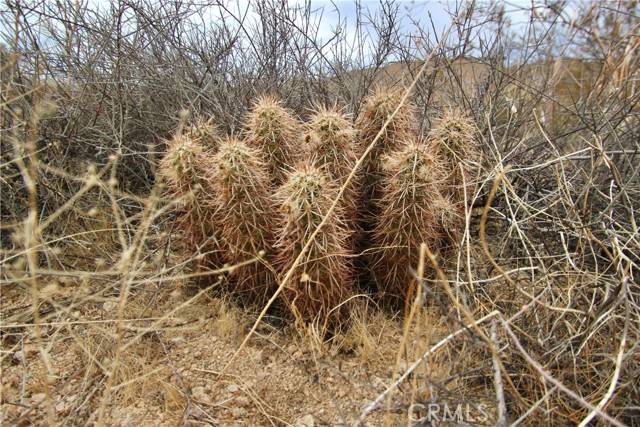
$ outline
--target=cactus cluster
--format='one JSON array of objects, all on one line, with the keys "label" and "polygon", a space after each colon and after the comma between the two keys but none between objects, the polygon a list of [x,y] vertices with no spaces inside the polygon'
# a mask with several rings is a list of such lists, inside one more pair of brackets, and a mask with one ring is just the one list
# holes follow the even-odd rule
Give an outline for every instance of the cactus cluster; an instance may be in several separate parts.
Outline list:
[{"label": "cactus cluster", "polygon": [[[469,185],[479,161],[479,150],[475,139],[473,122],[456,110],[445,113],[425,138],[419,136],[416,109],[410,102],[401,103],[403,93],[380,88],[364,100],[354,126],[352,118],[337,107],[315,107],[304,125],[275,97],[260,97],[246,115],[242,135],[221,138],[210,120],[198,119],[172,140],[160,165],[160,173],[174,195],[193,194],[184,210],[201,231],[192,235],[192,243],[199,244],[213,235],[223,257],[217,262],[236,265],[259,255],[259,261],[235,268],[230,276],[230,289],[244,301],[262,305],[272,296],[285,275],[290,272],[306,244],[310,242],[279,297],[280,304],[299,322],[321,322],[326,325],[342,318],[356,292],[355,279],[364,267],[372,273],[379,295],[387,300],[402,301],[408,298],[412,270],[418,262],[418,249],[423,242],[434,252],[443,248],[461,226],[465,208],[460,189],[463,179]],[[363,164],[363,168],[345,188],[333,211],[329,211],[362,153],[380,132],[381,137]],[[324,226],[309,240],[322,222]]]}]

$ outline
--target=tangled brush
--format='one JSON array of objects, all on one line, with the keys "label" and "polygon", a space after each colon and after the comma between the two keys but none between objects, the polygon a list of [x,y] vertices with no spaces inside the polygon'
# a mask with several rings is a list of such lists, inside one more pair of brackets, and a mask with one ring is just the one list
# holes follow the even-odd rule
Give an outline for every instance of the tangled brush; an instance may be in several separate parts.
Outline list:
[{"label": "tangled brush", "polygon": [[[343,210],[338,207],[316,236],[300,265],[296,269],[288,285],[283,291],[283,297],[290,310],[299,321],[318,322],[323,325],[333,323],[340,318],[345,306],[341,304],[352,295],[352,274],[348,259],[347,241],[349,237],[349,232],[343,221]],[[285,184],[278,189],[276,196],[280,206],[280,220],[278,225],[277,260],[280,272],[288,271],[310,237],[328,211],[338,191],[333,182],[326,177],[324,172],[316,167],[305,164],[300,166],[290,174]]]},{"label": "tangled brush", "polygon": [[246,118],[245,131],[248,144],[261,150],[268,168],[269,173],[273,182],[278,185],[285,180],[287,168],[293,164],[295,151],[299,145],[299,124],[292,114],[284,107],[278,99],[270,96],[262,96],[256,101]]},{"label": "tangled brush", "polygon": [[184,238],[183,244],[188,248],[187,253],[193,253],[195,247],[203,256],[198,259],[196,270],[200,270],[205,267],[215,268],[220,265],[220,254],[219,230],[214,226],[213,213],[204,202],[211,197],[212,191],[206,176],[213,166],[213,159],[210,151],[204,148],[202,143],[187,136],[178,134],[169,143],[164,158],[160,161],[158,169],[160,177],[167,184],[169,200],[176,199],[180,201],[177,208],[176,223],[177,228],[181,230]]},{"label": "tangled brush", "polygon": [[381,185],[381,197],[378,201],[380,212],[379,219],[373,232],[373,239],[376,250],[374,269],[379,288],[390,297],[396,297],[403,300],[408,296],[412,278],[409,269],[417,267],[420,244],[424,242],[434,253],[442,235],[440,214],[437,208],[447,202],[442,193],[445,175],[434,146],[418,139],[384,158],[384,175]]},{"label": "tangled brush", "polygon": [[[358,154],[355,131],[348,117],[336,108],[318,107],[310,118],[307,128],[305,151],[312,163],[326,172],[329,178],[335,181],[338,186],[344,181],[353,168],[358,158]],[[343,199],[346,209],[346,217],[350,220],[355,219],[359,202],[359,182],[357,178],[352,180],[345,192]]]},{"label": "tangled brush", "polygon": [[[266,166],[259,151],[231,136],[220,143],[218,152],[214,157],[214,165],[210,173],[211,186],[216,190],[211,205],[217,207],[218,211],[216,217],[222,231],[223,238],[227,247],[226,257],[227,262],[234,264],[244,261],[268,251],[272,244],[272,232],[274,213],[273,205],[269,198],[269,177]],[[264,302],[271,292],[275,283],[270,267],[266,262],[259,262],[236,268],[233,273],[234,292],[245,301],[260,303]]]}]

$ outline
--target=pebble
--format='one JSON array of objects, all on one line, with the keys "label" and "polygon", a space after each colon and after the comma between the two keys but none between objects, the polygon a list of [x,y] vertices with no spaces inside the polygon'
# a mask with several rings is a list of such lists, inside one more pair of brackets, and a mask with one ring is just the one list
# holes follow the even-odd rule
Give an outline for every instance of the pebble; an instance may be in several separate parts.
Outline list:
[{"label": "pebble", "polygon": [[208,394],[206,390],[203,386],[200,386],[193,388],[192,392],[195,399],[202,402],[206,403],[210,403],[211,402],[209,392]]},{"label": "pebble", "polygon": [[57,414],[62,415],[66,415],[68,412],[68,406],[63,400],[55,405],[55,410]]},{"label": "pebble", "polygon": [[103,305],[103,309],[107,312],[111,312],[115,310],[118,304],[117,301],[113,300],[107,300]]},{"label": "pebble", "polygon": [[235,401],[239,406],[244,407],[249,406],[250,402],[250,401],[247,397],[243,396],[240,396],[236,398]]},{"label": "pebble", "polygon": [[247,415],[247,410],[243,408],[239,407],[236,407],[231,409],[231,413],[232,413],[234,417],[238,418],[242,418]]},{"label": "pebble", "polygon": [[294,427],[314,427],[315,425],[315,421],[313,415],[309,414],[306,415],[297,419],[294,424]]},{"label": "pebble", "polygon": [[36,393],[38,394],[33,394],[30,399],[31,403],[35,405],[36,405],[44,401],[46,397],[45,393]]}]

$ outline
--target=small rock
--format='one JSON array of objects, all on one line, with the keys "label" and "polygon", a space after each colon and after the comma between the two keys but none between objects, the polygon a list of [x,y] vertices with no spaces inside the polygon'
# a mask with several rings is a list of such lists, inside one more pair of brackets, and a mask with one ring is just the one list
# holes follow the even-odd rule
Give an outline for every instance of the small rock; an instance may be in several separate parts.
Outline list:
[{"label": "small rock", "polygon": [[313,415],[309,414],[306,415],[297,419],[294,424],[294,427],[314,427],[315,423]]},{"label": "small rock", "polygon": [[239,389],[239,387],[235,384],[231,384],[227,387],[227,391],[231,393],[234,393],[238,391]]},{"label": "small rock", "polygon": [[39,404],[44,401],[46,397],[45,393],[36,393],[38,394],[33,394],[30,399],[31,403],[35,405]]},{"label": "small rock", "polygon": [[26,357],[25,359],[25,355],[23,351],[18,351],[13,354],[12,359],[15,364],[21,364],[25,363]]},{"label": "small rock", "polygon": [[242,418],[247,415],[247,410],[243,408],[239,407],[234,407],[236,408],[232,408],[231,411],[232,415],[236,418]]},{"label": "small rock", "polygon": [[106,312],[110,312],[114,311],[117,306],[117,302],[114,300],[109,300],[105,302],[104,301],[103,308]]},{"label": "small rock", "polygon": [[202,402],[206,403],[210,403],[210,399],[209,395],[204,387],[200,386],[193,388],[192,392],[195,399]]},{"label": "small rock", "polygon": [[244,407],[249,406],[250,402],[250,401],[247,397],[243,396],[240,396],[236,398],[235,401],[239,406]]},{"label": "small rock", "polygon": [[57,414],[62,415],[66,415],[68,412],[68,407],[67,405],[63,400],[55,405],[55,410]]}]

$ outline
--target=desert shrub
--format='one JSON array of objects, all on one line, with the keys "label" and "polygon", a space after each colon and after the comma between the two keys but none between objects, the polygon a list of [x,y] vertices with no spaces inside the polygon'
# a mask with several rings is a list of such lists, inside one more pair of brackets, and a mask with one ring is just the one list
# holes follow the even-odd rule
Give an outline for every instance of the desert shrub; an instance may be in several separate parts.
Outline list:
[{"label": "desert shrub", "polygon": [[[344,221],[344,209],[338,208],[333,213],[330,219],[317,235],[284,291],[283,297],[288,307],[297,319],[307,322],[319,322],[322,327],[340,318],[346,307],[344,303],[352,293],[352,273],[348,259],[349,253],[347,242],[350,234],[348,226]],[[280,214],[277,229],[277,263],[281,272],[288,272],[304,245],[325,216],[338,191],[336,186],[321,169],[306,164],[302,164],[290,173],[285,183],[277,190],[276,197],[280,206]]]},{"label": "desert shrub", "polygon": [[[273,242],[273,223],[275,212],[270,196],[270,181],[267,167],[259,150],[234,137],[229,137],[220,144],[208,177],[214,190],[210,204],[216,209],[216,222],[221,229],[225,247],[225,258],[231,264],[236,264],[259,255],[269,255]],[[232,273],[233,292],[245,302],[262,304],[270,294],[274,285],[274,277],[268,264],[263,261],[236,268]]]}]

